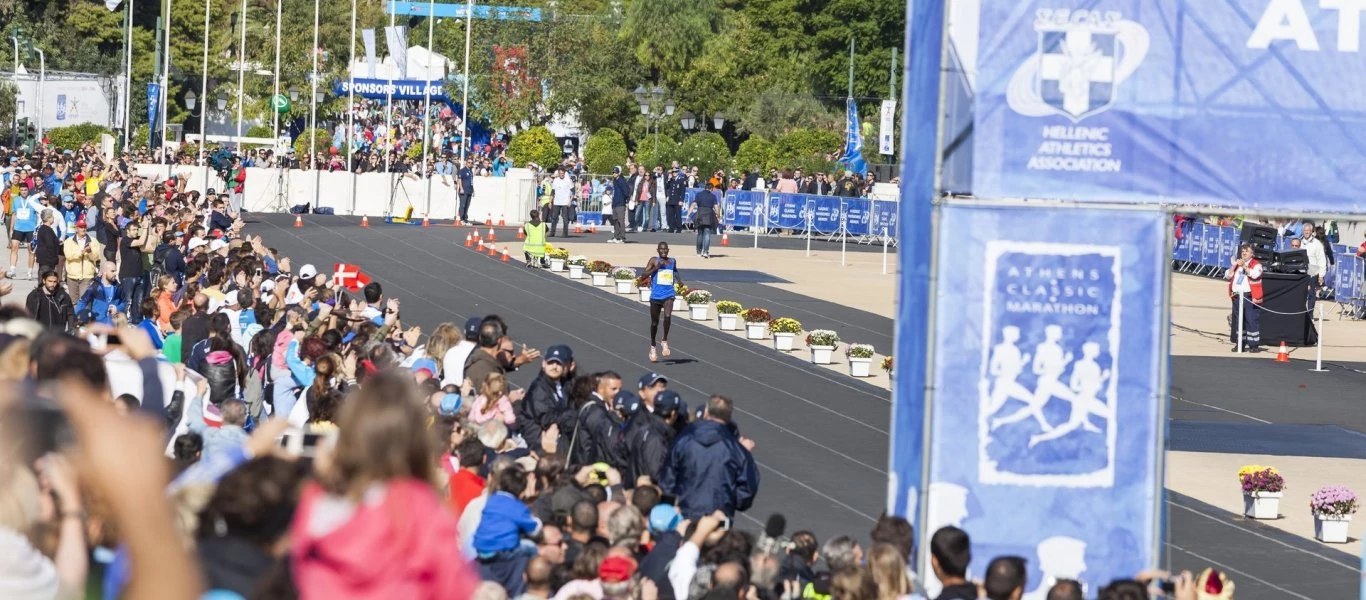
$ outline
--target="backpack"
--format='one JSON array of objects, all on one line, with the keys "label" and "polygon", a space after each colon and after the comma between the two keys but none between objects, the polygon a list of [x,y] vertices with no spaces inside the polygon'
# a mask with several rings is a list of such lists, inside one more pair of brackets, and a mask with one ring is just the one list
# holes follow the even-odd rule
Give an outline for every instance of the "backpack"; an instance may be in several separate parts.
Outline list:
[{"label": "backpack", "polygon": [[153,251],[149,273],[149,280],[152,286],[157,286],[161,276],[167,274],[169,271],[165,264],[170,252],[173,249],[168,245],[162,245]]}]

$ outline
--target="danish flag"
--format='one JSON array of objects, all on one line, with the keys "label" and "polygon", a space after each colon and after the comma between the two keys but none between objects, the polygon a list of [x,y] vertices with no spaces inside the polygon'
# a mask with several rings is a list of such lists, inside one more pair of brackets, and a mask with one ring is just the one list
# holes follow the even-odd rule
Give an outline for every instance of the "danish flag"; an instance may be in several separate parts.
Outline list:
[{"label": "danish flag", "polygon": [[371,282],[370,278],[360,270],[359,266],[343,263],[336,263],[334,266],[334,275],[333,280],[335,284],[343,287],[352,292],[356,292],[362,289],[366,285]]}]

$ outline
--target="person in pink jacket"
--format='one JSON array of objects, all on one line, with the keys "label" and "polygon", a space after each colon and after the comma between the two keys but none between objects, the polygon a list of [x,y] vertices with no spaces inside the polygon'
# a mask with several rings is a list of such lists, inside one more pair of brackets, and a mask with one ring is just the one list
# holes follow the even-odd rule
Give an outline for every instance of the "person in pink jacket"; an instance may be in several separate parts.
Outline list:
[{"label": "person in pink jacket", "polygon": [[504,424],[510,426],[516,423],[516,417],[511,400],[507,392],[507,381],[502,373],[490,373],[480,387],[480,395],[475,398],[469,415],[470,421],[476,424],[481,424],[496,419],[501,419]]}]

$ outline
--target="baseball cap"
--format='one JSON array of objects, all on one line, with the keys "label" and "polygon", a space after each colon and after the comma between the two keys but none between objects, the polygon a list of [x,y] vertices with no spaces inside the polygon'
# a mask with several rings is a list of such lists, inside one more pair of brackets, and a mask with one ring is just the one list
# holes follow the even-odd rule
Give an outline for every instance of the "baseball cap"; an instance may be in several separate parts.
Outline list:
[{"label": "baseball cap", "polygon": [[661,503],[653,507],[650,512],[648,518],[649,527],[650,531],[657,534],[662,533],[676,529],[681,520],[681,516],[678,510],[675,506]]},{"label": "baseball cap", "polygon": [[216,194],[216,192],[215,188],[207,188],[206,193],[206,195],[212,195]]},{"label": "baseball cap", "polygon": [[271,279],[267,279],[262,281],[260,285],[260,291],[265,292],[271,292],[275,289],[276,285],[275,281]]},{"label": "baseball cap", "polygon": [[448,392],[443,395],[439,410],[440,414],[444,416],[453,416],[459,413],[462,403],[462,396],[458,393],[452,393]]},{"label": "baseball cap", "polygon": [[428,375],[435,375],[437,368],[436,362],[431,358],[421,358],[413,362],[411,368],[412,372],[417,373],[424,370],[428,371]]},{"label": "baseball cap", "polygon": [[307,279],[315,277],[317,274],[317,269],[311,264],[304,264],[299,270],[298,274],[301,279]]},{"label": "baseball cap", "polygon": [[225,305],[230,306],[239,304],[239,294],[237,290],[233,290],[225,294],[225,299],[224,301]]},{"label": "baseball cap", "polygon": [[220,239],[214,239],[210,244],[210,251],[215,252],[221,249],[228,247],[229,243],[224,241]]},{"label": "baseball cap", "polygon": [[621,173],[622,169],[620,166],[614,166],[612,170],[613,174],[617,174]]},{"label": "baseball cap", "polygon": [[573,361],[573,356],[571,348],[565,345],[555,345],[547,349],[545,356],[545,362],[554,362],[565,365]]},{"label": "baseball cap", "polygon": [[680,395],[676,392],[672,390],[664,390],[655,396],[655,402],[654,411],[656,415],[665,416],[677,412],[683,405]]},{"label": "baseball cap", "polygon": [[628,391],[622,390],[617,393],[613,399],[613,407],[621,412],[628,417],[634,414],[638,411],[640,403],[639,397],[635,394]]},{"label": "baseball cap", "polygon": [[221,229],[215,229],[210,233],[210,237],[219,238],[223,237],[224,233]]},{"label": "baseball cap", "polygon": [[619,556],[611,556],[606,558],[600,563],[599,569],[599,579],[604,583],[620,583],[630,580],[635,573],[637,565],[633,559]]},{"label": "baseball cap", "polygon": [[195,238],[191,239],[188,245],[188,250],[193,252],[196,248],[207,245],[207,242],[202,238]]},{"label": "baseball cap", "polygon": [[639,379],[638,388],[642,389],[651,386],[660,381],[667,383],[667,378],[655,372],[648,372]]},{"label": "baseball cap", "polygon": [[482,317],[471,317],[464,323],[464,331],[466,339],[472,339],[477,337],[480,326],[482,322]]}]

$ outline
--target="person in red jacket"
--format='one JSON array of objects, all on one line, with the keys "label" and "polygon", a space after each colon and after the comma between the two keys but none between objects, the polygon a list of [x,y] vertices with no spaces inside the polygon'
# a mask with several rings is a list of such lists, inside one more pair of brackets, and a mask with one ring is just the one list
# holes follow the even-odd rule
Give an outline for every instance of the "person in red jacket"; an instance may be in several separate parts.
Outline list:
[{"label": "person in red jacket", "polygon": [[315,459],[319,483],[309,485],[303,493],[291,528],[291,571],[301,599],[436,599],[472,597],[480,579],[460,552],[455,519],[429,482],[435,470],[431,437],[425,433],[428,416],[411,381],[398,374],[384,373],[373,376],[347,401],[339,420],[339,437]]},{"label": "person in red jacket", "polygon": [[232,183],[229,198],[229,206],[230,214],[235,218],[239,216],[243,205],[243,195],[246,176],[246,171],[242,164],[241,157],[234,157],[229,175],[229,179]]},{"label": "person in red jacket", "polygon": [[[1230,340],[1235,344],[1233,352],[1241,351],[1256,352],[1260,351],[1259,314],[1263,296],[1262,280],[1263,266],[1254,258],[1251,244],[1245,243],[1240,246],[1239,255],[1233,258],[1230,266],[1226,271],[1225,278],[1229,281],[1228,292],[1232,302],[1232,310]],[[1241,303],[1242,335],[1240,347],[1238,323]]]}]

